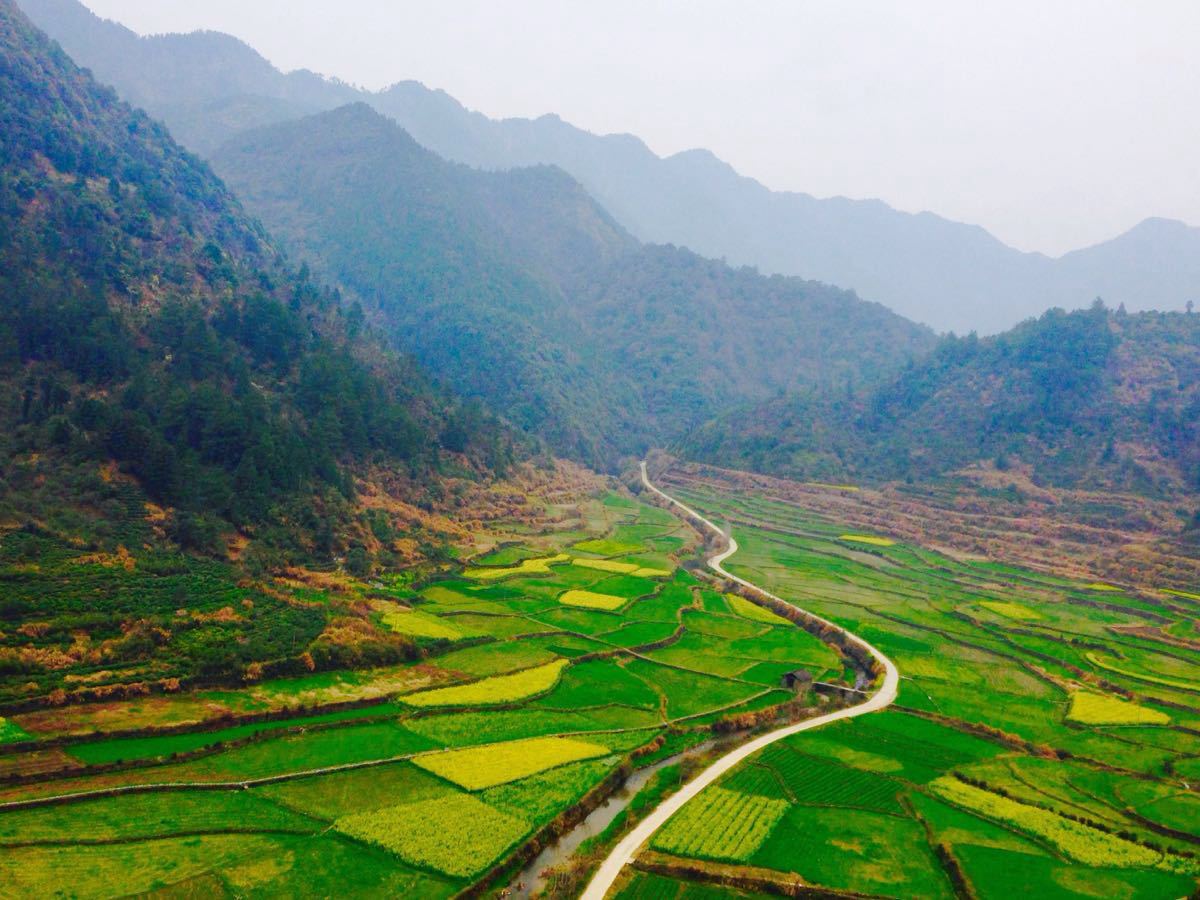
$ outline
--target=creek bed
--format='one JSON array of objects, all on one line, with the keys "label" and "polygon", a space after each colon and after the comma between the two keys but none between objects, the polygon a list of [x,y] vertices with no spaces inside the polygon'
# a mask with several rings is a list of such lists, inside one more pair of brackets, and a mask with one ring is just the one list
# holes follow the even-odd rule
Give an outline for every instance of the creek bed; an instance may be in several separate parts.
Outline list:
[{"label": "creek bed", "polygon": [[510,883],[506,897],[512,900],[528,900],[547,884],[541,873],[568,861],[583,842],[603,832],[616,816],[629,805],[633,798],[659,770],[683,760],[699,756],[716,746],[716,741],[708,740],[631,773],[617,790],[578,824],[537,855]]}]

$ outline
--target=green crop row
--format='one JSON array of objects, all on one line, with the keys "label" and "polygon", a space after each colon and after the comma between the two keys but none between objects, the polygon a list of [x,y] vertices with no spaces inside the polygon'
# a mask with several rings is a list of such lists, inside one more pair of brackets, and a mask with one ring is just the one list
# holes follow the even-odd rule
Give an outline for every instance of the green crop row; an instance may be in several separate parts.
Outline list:
[{"label": "green crop row", "polygon": [[1066,856],[1085,865],[1110,867],[1150,867],[1179,872],[1200,872],[1193,861],[1164,855],[1152,849],[1066,818],[1050,810],[1029,805],[964,782],[951,776],[943,776],[930,784],[930,789],[938,796],[956,805],[1012,825],[1019,829],[1047,840]]},{"label": "green crop row", "polygon": [[788,811],[788,801],[711,786],[689,803],[669,821],[653,840],[653,848],[677,855],[724,861],[747,861],[766,840],[774,827]]}]

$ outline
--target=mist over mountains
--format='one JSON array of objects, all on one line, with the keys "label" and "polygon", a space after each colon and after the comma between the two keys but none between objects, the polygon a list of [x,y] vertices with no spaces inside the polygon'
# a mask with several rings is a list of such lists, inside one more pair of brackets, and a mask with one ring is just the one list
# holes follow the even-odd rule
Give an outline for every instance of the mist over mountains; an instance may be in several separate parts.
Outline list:
[{"label": "mist over mountains", "polygon": [[769,190],[701,149],[660,159],[633,135],[592,135],[554,116],[496,121],[466,109],[446,93],[409,81],[372,93],[304,71],[282,74],[248,46],[231,37],[213,33],[140,37],[122,26],[99,19],[76,0],[22,0],[27,12],[77,59],[132,102],[164,120],[184,144],[206,155],[241,131],[362,100],[397,122],[417,141],[443,158],[490,170],[553,163],[572,175],[629,233],[642,241],[682,245],[704,256],[839,285],[940,330],[996,332],[1052,307],[1083,308],[1099,295],[1112,307],[1123,303],[1129,310],[1178,309],[1200,293],[1200,230],[1175,221],[1151,219],[1112,240],[1053,259],[1009,248],[983,229],[926,213],[906,214],[875,200],[826,199]]},{"label": "mist over mountains", "polygon": [[639,244],[566,173],[549,166],[490,173],[445,161],[416,143],[400,126],[361,103],[324,113],[255,130],[229,140],[212,158],[217,171],[272,231],[373,312],[382,329],[457,392],[482,399],[524,429],[542,436],[559,451],[603,466],[678,437],[732,404],[763,401],[782,391],[846,389],[890,374],[934,345],[933,334],[884,308],[827,285],[729,267],[677,247]]},{"label": "mist over mountains", "polygon": [[[373,94],[307,72],[281,73],[237,39],[211,33],[144,38],[94,16],[74,0],[24,0],[66,47],[208,157],[218,176],[289,254],[341,291],[340,308],[356,323],[363,317],[454,394],[493,410],[556,453],[611,470],[653,446],[670,446],[693,459],[804,478],[858,480],[945,479],[973,466],[1018,467],[1036,483],[1170,495],[1195,493],[1199,484],[1196,316],[1140,311],[1170,281],[1181,305],[1200,261],[1196,229],[1153,218],[1115,240],[1053,260],[1008,249],[981,229],[928,215],[908,216],[877,202],[823,200],[771,192],[701,150],[660,160],[633,136],[592,136],[554,117],[497,122],[466,110],[449,96],[408,81]],[[905,293],[944,328],[994,330],[1055,303],[1088,307],[1087,312],[1052,311],[996,337],[936,340],[934,332],[841,286],[730,265],[742,254],[818,271],[861,272],[894,298]],[[430,425],[426,447],[459,432],[482,452],[497,444],[486,419]]]}]

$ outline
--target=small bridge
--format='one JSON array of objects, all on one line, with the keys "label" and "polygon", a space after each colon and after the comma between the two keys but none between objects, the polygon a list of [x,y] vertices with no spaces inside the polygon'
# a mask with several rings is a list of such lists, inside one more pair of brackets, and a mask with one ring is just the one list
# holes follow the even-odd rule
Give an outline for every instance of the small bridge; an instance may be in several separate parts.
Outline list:
[{"label": "small bridge", "polygon": [[869,692],[839,684],[834,683],[818,682],[814,681],[812,684],[813,688],[822,688],[830,690],[834,690],[868,696]]}]

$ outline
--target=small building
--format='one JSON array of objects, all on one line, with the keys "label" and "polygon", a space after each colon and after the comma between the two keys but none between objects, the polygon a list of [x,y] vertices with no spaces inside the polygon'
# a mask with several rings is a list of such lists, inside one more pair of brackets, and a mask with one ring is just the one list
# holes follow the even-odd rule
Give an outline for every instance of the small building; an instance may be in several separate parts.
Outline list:
[{"label": "small building", "polygon": [[811,687],[814,679],[812,673],[806,669],[803,668],[787,672],[781,677],[781,687],[800,693],[808,691]]}]

